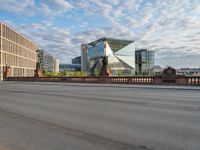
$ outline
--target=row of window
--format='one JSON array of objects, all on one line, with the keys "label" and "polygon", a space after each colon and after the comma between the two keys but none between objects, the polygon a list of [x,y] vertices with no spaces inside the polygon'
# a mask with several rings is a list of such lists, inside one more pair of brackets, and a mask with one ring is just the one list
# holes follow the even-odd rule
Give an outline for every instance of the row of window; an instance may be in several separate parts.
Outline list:
[{"label": "row of window", "polygon": [[7,26],[3,24],[1,24],[2,28],[0,28],[0,35],[4,36],[3,37],[8,39],[14,42],[24,46],[33,51],[36,51],[37,50],[37,46],[22,36],[11,29]]},{"label": "row of window", "polygon": [[[31,60],[23,58],[10,54],[2,52],[2,65],[8,65],[22,67],[32,68],[35,69],[36,67],[36,61]],[[0,57],[0,61],[1,63],[1,59]]]},{"label": "row of window", "polygon": [[13,54],[25,57],[31,59],[36,60],[36,52],[29,51],[26,49],[22,47],[7,40],[3,39],[2,42],[2,50]]},{"label": "row of window", "polygon": [[13,70],[13,76],[18,76],[16,77],[20,76],[18,77],[23,76],[34,76],[34,70],[32,69],[16,68],[13,68],[12,72]]}]

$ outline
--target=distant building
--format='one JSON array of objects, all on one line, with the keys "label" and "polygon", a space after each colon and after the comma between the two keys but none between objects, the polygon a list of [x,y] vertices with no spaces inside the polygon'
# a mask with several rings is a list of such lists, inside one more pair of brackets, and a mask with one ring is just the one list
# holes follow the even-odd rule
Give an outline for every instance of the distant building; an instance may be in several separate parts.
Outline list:
[{"label": "distant building", "polygon": [[167,68],[163,68],[159,66],[154,66],[153,71],[155,76],[156,75],[162,75],[164,70],[165,69]]},{"label": "distant building", "polygon": [[72,71],[76,72],[77,71],[81,71],[81,65],[79,64],[59,64],[59,72],[61,72],[68,71],[68,72]]},{"label": "distant building", "polygon": [[59,71],[59,60],[58,59],[54,59],[54,68],[53,72],[54,72],[58,73]]},{"label": "distant building", "polygon": [[72,58],[72,64],[81,64],[81,56],[77,57],[76,56],[73,60]]},{"label": "distant building", "polygon": [[4,79],[3,78],[3,73],[5,70],[6,65],[10,66],[11,69],[10,74],[12,76],[34,76],[34,71],[36,68],[36,62],[37,56],[36,51],[38,48],[36,44],[16,31],[12,28],[7,25],[7,24],[0,22],[0,80]]},{"label": "distant building", "polygon": [[125,40],[109,38],[104,37],[97,40],[87,44],[83,44],[81,47],[81,58],[82,71],[85,72],[90,72],[91,69],[97,71],[95,72],[99,73],[102,65],[101,58],[105,56],[108,58],[108,63],[107,67],[109,68],[111,77],[112,76],[116,76],[120,75],[125,76],[131,75],[133,71],[135,68],[135,45],[134,41],[129,40]]},{"label": "distant building", "polygon": [[177,75],[181,75],[192,76],[200,76],[200,68],[180,68],[182,69],[177,69],[176,71]]},{"label": "distant building", "polygon": [[146,49],[143,49],[135,51],[135,57],[136,73],[138,75],[153,75],[154,72],[153,69],[155,62],[155,55],[154,51],[149,51]]},{"label": "distant building", "polygon": [[54,70],[54,57],[49,53],[48,52],[41,49],[38,49],[37,53],[38,51],[38,62],[40,65],[40,69],[50,72],[53,72]]}]

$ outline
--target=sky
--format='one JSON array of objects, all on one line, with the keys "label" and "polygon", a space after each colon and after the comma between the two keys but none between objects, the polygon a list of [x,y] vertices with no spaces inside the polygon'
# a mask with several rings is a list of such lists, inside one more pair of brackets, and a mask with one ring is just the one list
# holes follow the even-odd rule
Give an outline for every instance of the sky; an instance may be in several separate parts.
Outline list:
[{"label": "sky", "polygon": [[0,20],[7,23],[16,30],[37,43],[39,47],[47,51],[60,60],[61,63],[71,63],[71,59],[77,56],[80,56],[80,45],[83,43],[88,43],[102,37],[106,37],[120,39],[134,40],[136,45],[136,49],[140,49],[145,48],[149,50],[154,50],[156,54],[156,65],[159,65],[163,67],[170,66],[178,68],[187,67],[196,67],[200,68],[200,0],[0,0]]}]

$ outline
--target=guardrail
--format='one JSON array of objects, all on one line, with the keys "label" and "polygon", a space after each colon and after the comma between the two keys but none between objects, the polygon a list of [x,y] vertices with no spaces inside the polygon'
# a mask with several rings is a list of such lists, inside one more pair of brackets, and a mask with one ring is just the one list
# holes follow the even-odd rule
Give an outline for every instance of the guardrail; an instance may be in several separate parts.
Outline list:
[{"label": "guardrail", "polygon": [[39,82],[57,82],[76,83],[102,83],[121,84],[142,84],[161,85],[190,85],[195,86],[193,85],[200,86],[200,77],[192,77],[194,76],[188,77],[180,77],[176,76],[170,77],[159,77],[147,76],[143,77],[139,76],[136,76],[132,77],[8,77],[3,80],[8,81],[20,81]]}]

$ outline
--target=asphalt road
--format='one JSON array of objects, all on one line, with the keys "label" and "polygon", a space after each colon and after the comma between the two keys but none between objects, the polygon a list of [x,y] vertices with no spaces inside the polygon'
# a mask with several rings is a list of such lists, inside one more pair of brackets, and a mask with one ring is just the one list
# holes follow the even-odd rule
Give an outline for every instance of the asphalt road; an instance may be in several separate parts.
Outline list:
[{"label": "asphalt road", "polygon": [[72,85],[47,83],[0,82],[0,150],[150,150],[200,150],[200,90],[170,89],[143,88],[100,87],[84,85]]}]

